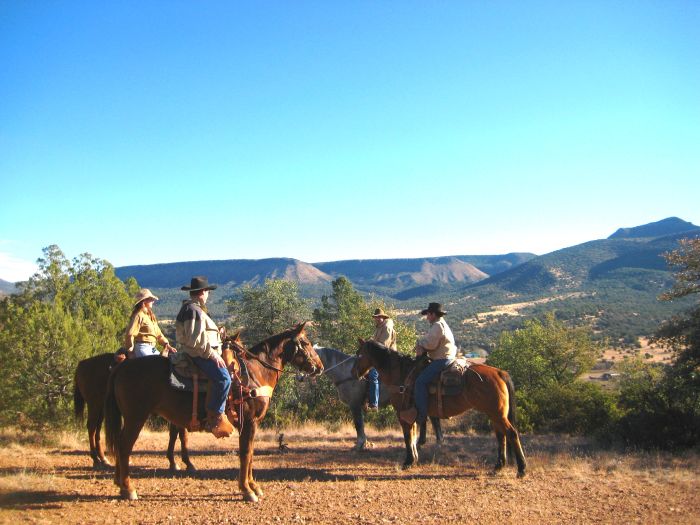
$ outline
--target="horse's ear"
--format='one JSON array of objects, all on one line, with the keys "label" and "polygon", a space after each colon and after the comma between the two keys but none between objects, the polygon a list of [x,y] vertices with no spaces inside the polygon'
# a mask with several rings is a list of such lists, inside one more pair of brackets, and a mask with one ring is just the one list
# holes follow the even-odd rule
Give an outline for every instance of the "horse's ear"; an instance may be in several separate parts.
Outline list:
[{"label": "horse's ear", "polygon": [[307,320],[296,325],[295,330],[296,334],[300,334],[304,330],[307,323]]},{"label": "horse's ear", "polygon": [[239,328],[231,337],[231,339],[235,341],[240,341],[241,330]]},{"label": "horse's ear", "polygon": [[363,338],[358,338],[358,342],[360,348],[361,347],[364,345],[365,341]]}]

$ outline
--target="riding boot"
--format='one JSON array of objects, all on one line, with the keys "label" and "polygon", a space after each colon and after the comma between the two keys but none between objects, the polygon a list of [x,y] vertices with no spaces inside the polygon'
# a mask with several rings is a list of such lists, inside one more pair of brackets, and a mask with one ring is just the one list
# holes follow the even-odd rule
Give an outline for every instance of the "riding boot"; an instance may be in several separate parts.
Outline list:
[{"label": "riding boot", "polygon": [[213,434],[217,438],[229,437],[233,432],[234,428],[228,419],[224,414],[220,414],[214,411],[207,410],[207,419],[205,429]]}]

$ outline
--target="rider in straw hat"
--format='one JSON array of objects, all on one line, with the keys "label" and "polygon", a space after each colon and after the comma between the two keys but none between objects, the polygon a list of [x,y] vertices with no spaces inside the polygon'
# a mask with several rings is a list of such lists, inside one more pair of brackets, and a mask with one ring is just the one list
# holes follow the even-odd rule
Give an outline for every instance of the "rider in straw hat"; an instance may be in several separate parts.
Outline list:
[{"label": "rider in straw hat", "polygon": [[[375,332],[371,339],[393,350],[397,350],[396,339],[396,334],[393,321],[389,316],[385,314],[382,308],[377,308],[372,316],[375,324]],[[368,410],[377,410],[379,401],[379,387],[378,372],[373,367],[368,373],[367,377],[369,384],[369,395]]]},{"label": "rider in straw hat", "polygon": [[154,302],[159,299],[148,289],[144,288],[137,293],[130,320],[124,339],[124,346],[130,359],[158,354],[155,344],[159,343],[164,346],[163,355],[177,351],[169,343],[167,339],[162,333],[152,308]]},{"label": "rider in straw hat", "polygon": [[189,291],[190,298],[184,302],[176,318],[176,334],[178,349],[190,355],[195,363],[204,373],[210,379],[211,391],[207,408],[207,418],[206,429],[212,432],[217,438],[230,436],[234,428],[224,413],[226,400],[231,382],[230,376],[222,356],[221,331],[207,313],[206,304],[210,291],[216,289],[217,285],[209,285],[207,277],[202,276],[192,277],[190,285],[181,287],[182,290]]}]

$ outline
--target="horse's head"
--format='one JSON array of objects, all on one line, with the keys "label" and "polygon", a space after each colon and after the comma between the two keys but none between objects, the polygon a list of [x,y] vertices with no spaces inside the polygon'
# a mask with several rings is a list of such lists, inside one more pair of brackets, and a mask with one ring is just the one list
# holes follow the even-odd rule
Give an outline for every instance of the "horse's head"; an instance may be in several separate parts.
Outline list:
[{"label": "horse's head", "polygon": [[306,322],[299,324],[291,330],[290,337],[284,341],[283,354],[283,361],[292,363],[298,369],[313,376],[323,373],[324,366],[314,349],[305,332],[305,328]]},{"label": "horse's head", "polygon": [[356,355],[357,357],[353,366],[351,373],[355,379],[362,379],[374,365],[367,347],[368,342],[361,338],[358,341],[359,345],[358,350]]},{"label": "horse's head", "polygon": [[244,353],[246,349],[240,336],[241,332],[240,329],[232,335],[227,335],[223,338],[222,345],[222,350],[228,350],[232,351],[236,353]]}]

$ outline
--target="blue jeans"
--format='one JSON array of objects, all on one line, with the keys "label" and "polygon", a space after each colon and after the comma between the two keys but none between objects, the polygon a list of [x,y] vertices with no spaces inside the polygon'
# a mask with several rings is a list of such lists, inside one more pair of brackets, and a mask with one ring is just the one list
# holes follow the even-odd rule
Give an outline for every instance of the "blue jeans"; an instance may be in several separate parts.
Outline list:
[{"label": "blue jeans", "polygon": [[207,405],[208,410],[221,414],[224,412],[226,400],[231,382],[231,379],[227,368],[219,368],[215,362],[210,359],[198,357],[191,358],[195,363],[211,381],[211,392],[209,402]]},{"label": "blue jeans", "polygon": [[367,375],[367,379],[369,383],[369,406],[373,406],[377,407],[379,403],[379,386],[378,373],[376,369],[373,368],[369,370]]},{"label": "blue jeans", "polygon": [[135,342],[134,345],[133,350],[130,357],[133,359],[143,357],[154,355],[158,355],[159,353],[154,345],[148,343],[140,342]]},{"label": "blue jeans", "polygon": [[415,382],[414,392],[415,400],[415,404],[417,412],[417,422],[421,423],[425,421],[427,417],[428,405],[428,387],[435,377],[439,376],[440,372],[446,368],[451,362],[451,360],[445,359],[436,359],[431,362],[418,376]]}]

